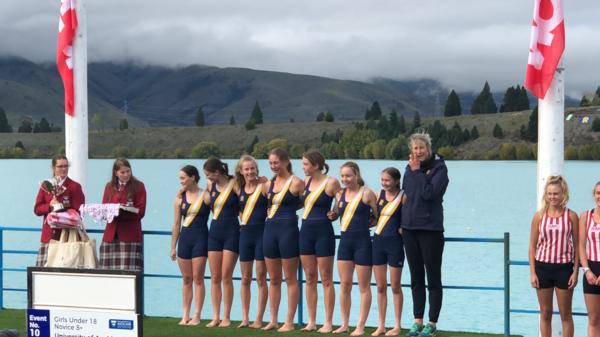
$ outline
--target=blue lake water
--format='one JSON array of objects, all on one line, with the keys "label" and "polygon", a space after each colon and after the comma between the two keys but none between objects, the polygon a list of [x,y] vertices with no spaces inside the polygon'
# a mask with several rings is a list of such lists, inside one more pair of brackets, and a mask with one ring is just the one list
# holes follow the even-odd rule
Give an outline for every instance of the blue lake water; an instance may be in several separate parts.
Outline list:
[{"label": "blue lake water", "polygon": [[[444,201],[446,237],[487,237],[502,238],[504,231],[511,234],[511,259],[526,261],[530,221],[536,205],[536,163],[529,161],[450,161],[448,163],[450,182]],[[1,197],[0,226],[39,227],[42,220],[33,214],[33,205],[40,181],[50,175],[50,160],[0,160],[0,175],[6,178]],[[448,242],[446,246],[443,265],[443,284],[448,285],[503,286],[502,244]],[[444,293],[444,301],[439,323],[441,329],[502,333],[503,329],[503,293],[499,291],[448,290]],[[179,186],[177,177],[179,168],[190,163],[202,168],[203,160],[132,160],[133,173],[146,184],[148,192],[148,205],[142,228],[150,230],[170,230],[172,222],[172,201]],[[593,206],[590,193],[594,183],[600,179],[600,162],[566,162],[565,175],[570,186],[570,198],[569,207],[578,213]],[[180,316],[180,279],[147,279],[145,287],[145,309],[147,315]],[[180,274],[177,265],[169,259],[170,236],[145,238],[145,273]],[[535,293],[529,286],[529,272],[527,267],[513,266],[511,270],[511,308],[538,309]],[[100,202],[103,188],[111,173],[112,160],[91,160],[85,193],[87,202]],[[375,190],[379,190],[379,172],[385,167],[396,166],[403,172],[407,161],[358,161],[367,185]],[[39,233],[10,233],[4,235],[4,249],[38,249]],[[536,315],[514,314],[511,318],[512,332],[537,337],[537,319]],[[21,292],[4,292],[5,307],[24,308],[26,304],[26,294]],[[7,255],[4,261],[4,267],[21,267],[34,264],[35,256]],[[6,272],[4,287],[24,288],[27,284],[24,273]],[[409,288],[403,288],[405,299],[402,322],[404,328],[412,323],[412,302]],[[575,290],[573,311],[586,312],[580,283]],[[236,282],[232,319],[241,319],[239,286]],[[373,287],[373,303],[367,325],[375,325],[378,318],[375,291]],[[203,320],[211,317],[209,285],[207,281],[207,294],[202,316]],[[575,317],[576,335],[582,334],[587,324],[586,317]],[[358,314],[358,289],[356,289],[351,316],[351,322]],[[339,168],[344,161],[330,161],[331,175],[338,175]],[[260,174],[270,175],[267,161],[259,161]],[[404,269],[401,283],[409,284],[408,268]],[[300,161],[293,161],[293,168],[302,177]],[[285,290],[281,306],[280,318],[285,316]],[[88,228],[103,229],[102,225],[87,221]],[[393,324],[391,307],[388,311],[388,326]],[[339,323],[339,307],[336,306],[334,323]],[[317,317],[323,317],[324,308],[320,305]],[[235,167],[236,160],[228,160],[230,167]],[[339,231],[339,225],[336,221],[333,226]],[[240,276],[237,269],[233,276]],[[200,184],[205,185],[204,177]]]}]

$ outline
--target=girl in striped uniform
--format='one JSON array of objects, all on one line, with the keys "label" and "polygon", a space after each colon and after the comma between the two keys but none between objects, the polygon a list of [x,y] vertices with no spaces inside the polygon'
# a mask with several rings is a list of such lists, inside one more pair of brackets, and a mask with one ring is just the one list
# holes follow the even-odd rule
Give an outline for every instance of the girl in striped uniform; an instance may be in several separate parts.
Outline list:
[{"label": "girl in striped uniform", "polygon": [[[261,328],[267,299],[266,268],[263,251],[263,236],[265,220],[267,215],[267,190],[264,185],[266,179],[259,177],[257,164],[254,158],[248,155],[243,155],[238,162],[236,169],[236,183],[239,187],[238,192],[240,204],[240,217],[241,221],[239,245],[240,257],[240,268],[242,276],[241,287],[242,309],[243,317],[239,327]],[[256,317],[253,323],[249,325],[249,309],[251,296],[250,287],[252,280],[252,269],[254,260],[256,263],[256,279],[258,287],[258,309]]]},{"label": "girl in striped uniform", "polygon": [[335,178],[326,176],[329,169],[324,157],[319,151],[313,150],[304,154],[302,160],[304,173],[306,177],[304,193],[302,197],[304,204],[303,218],[300,233],[300,250],[302,266],[306,277],[306,298],[309,317],[309,321],[302,331],[312,331],[316,329],[317,285],[319,273],[320,273],[324,296],[325,312],[325,321],[323,325],[318,331],[322,333],[328,333],[332,331],[332,319],[335,300],[335,292],[333,284],[333,267],[335,251],[335,237],[331,221],[336,218],[331,210],[332,202],[341,185]]},{"label": "girl in striped uniform", "polygon": [[294,330],[293,322],[299,298],[297,276],[299,256],[298,238],[299,234],[296,211],[301,205],[300,196],[305,188],[302,180],[293,175],[291,164],[287,151],[277,148],[270,152],[268,159],[270,167],[275,176],[265,184],[268,190],[269,209],[263,237],[263,249],[268,273],[270,279],[269,290],[270,322],[262,330],[272,330],[278,327],[278,312],[281,295],[282,270],[286,281],[288,309],[284,325],[277,331],[284,332]]},{"label": "girl in striped uniform", "polygon": [[[205,297],[205,290],[204,277],[207,258],[208,230],[207,223],[210,212],[210,205],[205,203],[204,192],[198,185],[200,177],[197,168],[191,165],[186,165],[179,171],[179,180],[182,187],[177,194],[174,204],[174,221],[172,229],[171,251],[170,256],[173,261],[177,260],[183,279],[183,314],[179,325],[198,325]],[[190,321],[190,308],[193,297],[195,304],[195,311]],[[196,289],[194,293],[194,284]]]},{"label": "girl in striped uniform", "polygon": [[562,324],[563,337],[573,337],[574,331],[571,307],[572,303],[573,289],[577,282],[578,266],[577,236],[579,221],[576,213],[566,207],[569,197],[568,186],[562,176],[551,176],[547,179],[542,200],[542,208],[535,214],[531,223],[531,232],[529,250],[529,261],[532,287],[536,289],[540,310],[540,337],[548,337],[552,336],[551,329],[553,292],[556,291]]},{"label": "girl in striped uniform", "polygon": [[600,336],[600,181],[595,184],[593,192],[593,197],[595,204],[594,208],[582,213],[580,218],[579,233],[579,251],[583,273],[583,289],[585,301],[588,313],[588,336]]},{"label": "girl in striped uniform", "polygon": [[375,225],[375,220],[377,216],[377,210],[376,197],[372,191],[365,186],[360,174],[360,170],[357,164],[353,162],[347,162],[341,166],[341,181],[345,187],[335,195],[337,201],[334,212],[341,215],[340,221],[341,229],[341,238],[338,248],[338,267],[340,282],[340,298],[342,325],[332,333],[344,333],[349,331],[349,319],[351,304],[351,294],[354,270],[356,269],[360,293],[360,310],[357,325],[351,336],[358,336],[364,334],[365,323],[370,309],[372,297],[370,286],[372,267],[372,248],[369,228]]},{"label": "girl in striped uniform", "polygon": [[[206,197],[211,206],[213,216],[210,227],[208,241],[208,257],[211,276],[211,299],[213,310],[213,319],[206,327],[213,327],[217,325],[220,327],[226,327],[230,325],[230,315],[233,298],[233,291],[232,275],[238,257],[239,247],[239,224],[238,220],[239,206],[238,197],[234,190],[235,179],[228,174],[228,165],[217,158],[209,158],[204,164],[203,168],[208,181],[207,186],[208,193]],[[224,304],[223,319],[220,323],[220,306],[222,297]]]},{"label": "girl in striped uniform", "polygon": [[[400,188],[400,181],[401,175],[399,170],[393,167],[388,167],[381,172],[381,184],[383,188],[380,192],[377,204],[379,216],[373,240],[373,269],[377,286],[377,298],[379,313],[379,323],[377,328],[371,336],[378,336],[385,333],[386,336],[397,336],[400,332],[400,325],[403,300],[401,285],[401,276],[404,260],[404,249],[403,240],[400,232],[401,212],[401,206],[406,199],[404,192]],[[387,265],[389,265],[390,273],[390,283],[392,289],[395,319],[395,327],[386,333],[385,328],[387,301]]]}]

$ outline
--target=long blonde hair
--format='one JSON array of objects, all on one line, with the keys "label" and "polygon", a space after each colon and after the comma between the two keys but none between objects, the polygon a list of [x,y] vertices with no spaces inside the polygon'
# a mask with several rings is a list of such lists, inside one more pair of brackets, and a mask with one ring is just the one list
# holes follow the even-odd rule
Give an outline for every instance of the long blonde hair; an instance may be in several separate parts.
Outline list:
[{"label": "long blonde hair", "polygon": [[569,199],[569,191],[568,186],[565,179],[560,175],[556,175],[554,176],[549,176],[544,187],[544,192],[541,201],[542,206],[539,211],[541,214],[545,214],[549,207],[548,203],[546,201],[546,193],[547,189],[550,185],[554,185],[559,187],[563,194],[563,199],[560,205],[561,209],[565,210]]},{"label": "long blonde hair", "polygon": [[242,167],[243,163],[248,162],[253,162],[257,170],[257,176],[258,174],[258,166],[256,161],[255,158],[249,155],[242,155],[239,160],[236,166],[235,171],[235,178],[237,183],[240,188],[245,185],[245,179],[242,173]]}]

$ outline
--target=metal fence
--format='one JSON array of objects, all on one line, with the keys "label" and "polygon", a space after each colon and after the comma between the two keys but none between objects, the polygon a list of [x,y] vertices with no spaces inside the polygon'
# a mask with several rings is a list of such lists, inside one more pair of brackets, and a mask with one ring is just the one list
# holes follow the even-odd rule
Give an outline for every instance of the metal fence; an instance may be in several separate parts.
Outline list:
[{"label": "metal fence", "polygon": [[[496,286],[462,285],[444,285],[443,289],[502,292],[504,296],[503,314],[504,316],[504,336],[510,336],[510,313],[529,314],[538,314],[540,310],[533,310],[513,308],[510,307],[510,266],[515,265],[521,266],[528,265],[527,261],[510,260],[510,234],[505,232],[503,238],[479,238],[451,237],[445,238],[446,242],[503,244],[504,251],[503,258],[503,268],[504,280],[503,285]],[[5,254],[35,255],[39,252],[28,250],[5,250],[3,243],[4,232],[39,232],[41,228],[4,227],[0,227],[0,309],[4,308],[4,292],[27,292],[27,288],[8,288],[4,287],[4,272],[26,273],[26,266],[19,268],[4,268],[3,258]],[[303,287],[299,286],[299,299],[297,314],[297,323],[303,325]],[[181,278],[180,274],[145,274],[143,278]],[[143,232],[144,236],[171,236],[171,231],[158,231],[148,230]],[[303,271],[301,266],[298,267],[298,281],[301,286],[304,282]],[[89,233],[102,233],[102,230],[88,230]],[[573,313],[576,315],[586,316],[586,313]],[[240,281],[241,277],[233,277],[233,280]],[[402,284],[402,287],[410,287],[410,284]],[[210,276],[205,276],[206,279],[210,279]],[[334,284],[340,284],[337,280]],[[374,286],[377,284],[373,283],[370,285]],[[337,241],[340,236],[336,236]]]}]

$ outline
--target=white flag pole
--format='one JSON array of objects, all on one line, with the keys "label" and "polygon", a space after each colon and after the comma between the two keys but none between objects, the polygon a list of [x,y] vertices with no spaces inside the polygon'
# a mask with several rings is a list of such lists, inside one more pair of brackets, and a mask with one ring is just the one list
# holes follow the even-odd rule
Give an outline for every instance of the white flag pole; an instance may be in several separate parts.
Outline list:
[{"label": "white flag pole", "polygon": [[74,96],[74,117],[65,113],[65,145],[66,155],[70,162],[69,176],[82,185],[84,193],[86,191],[87,179],[88,143],[88,108],[87,85],[87,22],[84,0],[74,0],[78,23],[73,44],[73,74]]},{"label": "white flag pole", "polygon": [[[564,169],[564,72],[561,60],[554,75],[551,85],[546,94],[545,99],[538,99],[538,143],[537,166],[537,207],[541,209],[541,202],[544,192],[544,187],[548,177],[552,175],[563,175]],[[562,327],[559,315],[553,315],[552,324],[552,337],[562,336]],[[554,296],[553,305],[553,310],[558,311],[556,295]]]}]

